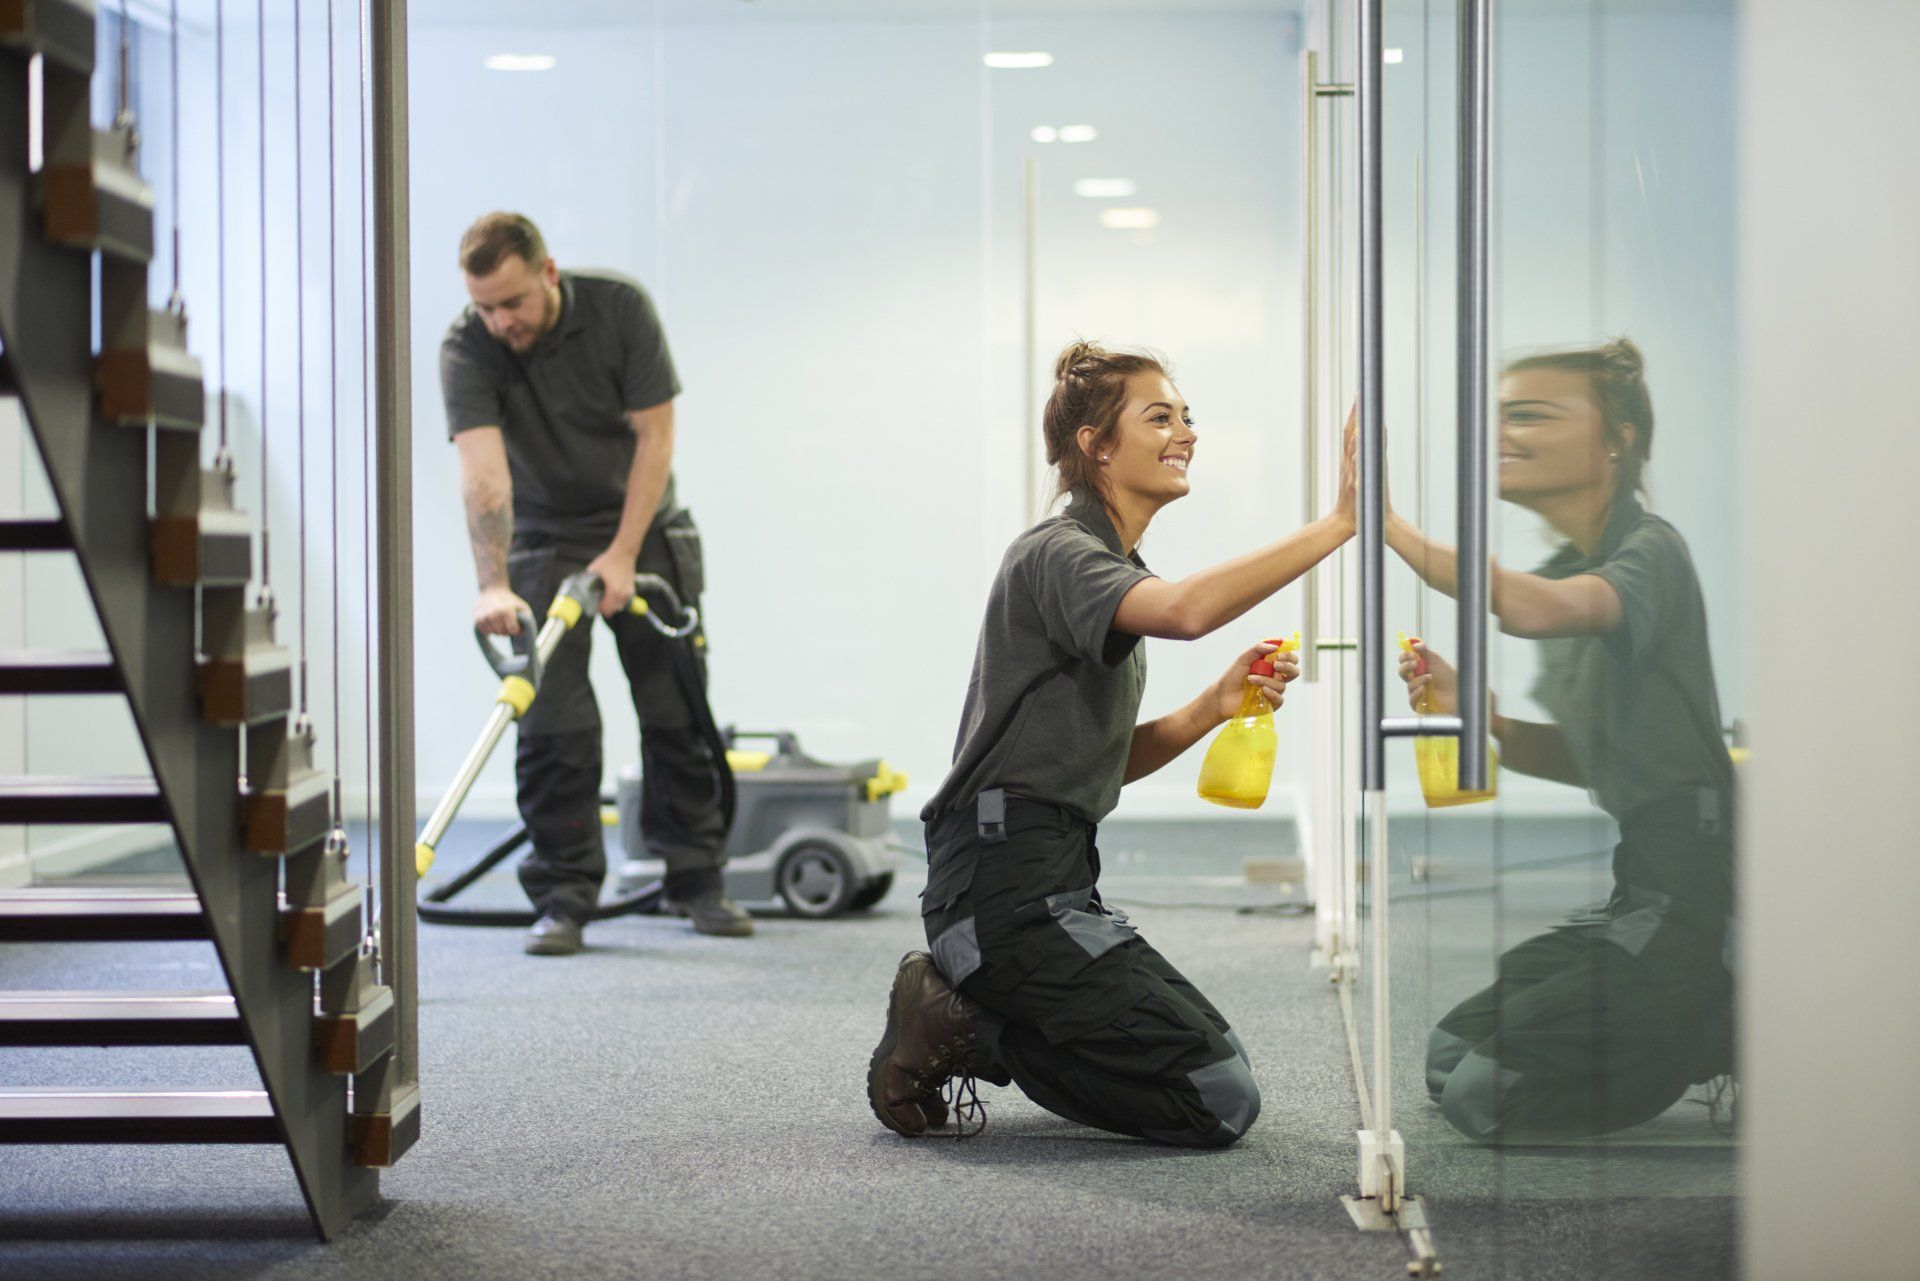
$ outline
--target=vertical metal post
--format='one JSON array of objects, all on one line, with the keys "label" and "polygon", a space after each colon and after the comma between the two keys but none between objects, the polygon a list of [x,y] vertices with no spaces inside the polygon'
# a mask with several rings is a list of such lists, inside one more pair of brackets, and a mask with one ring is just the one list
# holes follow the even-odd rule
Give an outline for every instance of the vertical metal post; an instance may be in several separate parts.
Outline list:
[{"label": "vertical metal post", "polygon": [[1359,335],[1358,538],[1360,545],[1362,792],[1378,792],[1384,788],[1384,474],[1384,401],[1382,169],[1382,0],[1358,0],[1357,103],[1359,178]]},{"label": "vertical metal post", "polygon": [[[1359,175],[1359,343],[1358,534],[1360,545],[1360,638],[1362,734],[1362,816],[1370,892],[1370,935],[1373,1036],[1373,1122],[1377,1152],[1392,1151],[1390,994],[1389,849],[1384,784],[1384,474],[1384,338],[1382,154],[1382,0],[1358,0],[1356,81]],[[1381,1208],[1392,1211],[1398,1192],[1390,1176],[1380,1182]]]},{"label": "vertical metal post", "polygon": [[[1315,520],[1319,514],[1318,384],[1319,348],[1319,185],[1318,106],[1319,90],[1316,52],[1310,48],[1301,52],[1302,169],[1301,250],[1302,289],[1302,351],[1303,521]],[[1307,572],[1304,588],[1302,678],[1317,683],[1320,673],[1320,601],[1323,570],[1318,564]]]},{"label": "vertical metal post", "polygon": [[377,549],[381,938],[382,978],[395,991],[397,1024],[392,1084],[397,1094],[418,1081],[418,1044],[414,843],[415,809],[413,698],[409,254],[406,0],[372,0],[370,27],[372,85],[375,368],[376,533]]},{"label": "vertical metal post", "polygon": [[1039,516],[1039,457],[1034,443],[1039,436],[1039,416],[1035,377],[1037,354],[1037,158],[1029,154],[1023,158],[1023,364],[1022,368],[1023,420],[1021,425],[1022,455],[1024,459],[1025,507],[1022,517],[1022,528]]},{"label": "vertical metal post", "polygon": [[1487,458],[1488,450],[1488,255],[1491,56],[1489,0],[1461,0],[1459,18],[1459,239],[1458,340],[1459,344],[1458,621],[1460,738],[1459,743],[1459,786],[1483,791],[1488,785],[1488,617],[1489,595]]}]

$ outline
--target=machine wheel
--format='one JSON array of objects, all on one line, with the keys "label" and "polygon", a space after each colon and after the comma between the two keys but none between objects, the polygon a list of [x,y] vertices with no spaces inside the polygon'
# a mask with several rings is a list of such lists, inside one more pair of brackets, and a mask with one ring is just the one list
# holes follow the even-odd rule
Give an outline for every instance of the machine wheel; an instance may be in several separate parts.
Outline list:
[{"label": "machine wheel", "polygon": [[782,855],[776,871],[777,891],[791,913],[802,917],[821,918],[836,916],[848,910],[855,898],[858,879],[849,859],[839,849],[823,842],[803,842]]},{"label": "machine wheel", "polygon": [[865,911],[877,905],[891,889],[894,879],[894,872],[885,872],[866,883],[850,901],[848,911]]}]

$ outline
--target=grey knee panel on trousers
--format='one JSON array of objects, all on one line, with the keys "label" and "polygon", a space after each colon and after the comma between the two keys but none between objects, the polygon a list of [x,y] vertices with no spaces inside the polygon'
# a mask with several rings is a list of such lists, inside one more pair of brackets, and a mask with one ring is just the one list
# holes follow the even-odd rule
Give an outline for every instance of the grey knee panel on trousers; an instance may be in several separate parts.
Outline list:
[{"label": "grey knee panel on trousers", "polygon": [[1229,1146],[1245,1134],[1257,1119],[1261,1109],[1261,1096],[1248,1063],[1240,1052],[1235,1056],[1190,1072],[1187,1080],[1197,1092],[1202,1106],[1215,1122],[1211,1129],[1172,1133],[1150,1133],[1145,1137],[1178,1145],[1217,1148]]}]

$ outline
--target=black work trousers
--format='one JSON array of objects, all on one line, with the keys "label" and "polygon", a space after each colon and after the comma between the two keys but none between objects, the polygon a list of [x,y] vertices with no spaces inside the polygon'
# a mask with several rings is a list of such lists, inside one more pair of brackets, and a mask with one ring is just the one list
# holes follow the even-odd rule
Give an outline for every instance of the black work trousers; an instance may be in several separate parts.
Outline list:
[{"label": "black work trousers", "polygon": [[[583,921],[597,901],[607,865],[601,810],[602,722],[588,674],[594,621],[587,617],[567,635],[546,667],[536,698],[520,722],[516,763],[519,807],[533,846],[518,870],[522,887],[539,912]],[[719,885],[727,832],[716,785],[714,756],[676,670],[672,647],[696,642],[664,638],[645,617],[622,613],[608,620],[639,723],[643,786],[641,821],[647,849],[667,866],[668,892],[679,898]],[[606,549],[599,540],[517,533],[509,557],[509,583],[542,620],[560,584]],[[688,605],[696,605],[704,582],[698,531],[685,513],[655,521],[643,544],[636,569],[666,578]],[[700,633],[695,658],[703,688],[706,675],[704,633]]]},{"label": "black work trousers", "polygon": [[1174,1145],[1222,1148],[1242,1136],[1257,1118],[1261,1101],[1243,1045],[1217,1009],[1120,914],[1101,903],[1096,888],[1099,864],[1094,827],[1053,805],[1009,798],[1003,842],[984,842],[971,807],[927,825],[930,874],[923,905],[924,923],[935,962],[950,982],[982,1006],[982,1077],[1015,1085],[1041,1106],[1076,1123]]},{"label": "black work trousers", "polygon": [[[1451,1124],[1471,1138],[1490,1143],[1567,1141],[1615,1132],[1660,1115],[1692,1085],[1732,1069],[1734,985],[1726,960],[1726,899],[1715,893],[1704,902],[1622,882],[1609,901],[1575,914],[1562,924],[1507,951],[1499,960],[1496,981],[1452,1009],[1429,1034],[1426,1084]],[[1647,869],[1664,863],[1714,872],[1731,862],[1731,842],[1687,822],[1624,824],[1615,867]],[[1722,880],[1711,874],[1683,878],[1696,883]]]}]

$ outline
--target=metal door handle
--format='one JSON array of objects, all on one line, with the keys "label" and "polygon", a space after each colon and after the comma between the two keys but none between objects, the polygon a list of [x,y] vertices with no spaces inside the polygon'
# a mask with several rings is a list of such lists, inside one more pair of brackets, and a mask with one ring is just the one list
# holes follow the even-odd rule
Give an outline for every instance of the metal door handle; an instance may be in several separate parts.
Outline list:
[{"label": "metal door handle", "polygon": [[1458,286],[1459,397],[1458,562],[1459,786],[1470,791],[1484,791],[1488,785],[1488,615],[1490,596],[1488,547],[1489,493],[1487,480],[1488,416],[1489,175],[1491,60],[1489,0],[1461,0],[1459,26],[1460,136],[1458,192]]},{"label": "metal door handle", "polygon": [[[1304,520],[1312,521],[1319,514],[1319,306],[1319,211],[1321,200],[1318,102],[1321,97],[1352,96],[1353,85],[1319,83],[1317,53],[1309,48],[1301,53],[1302,113],[1302,348],[1303,352],[1302,413]],[[1318,636],[1321,611],[1320,597],[1323,569],[1318,564],[1306,573],[1304,634]],[[1302,656],[1302,679],[1317,682],[1319,675],[1318,649],[1326,646],[1309,645]]]}]

